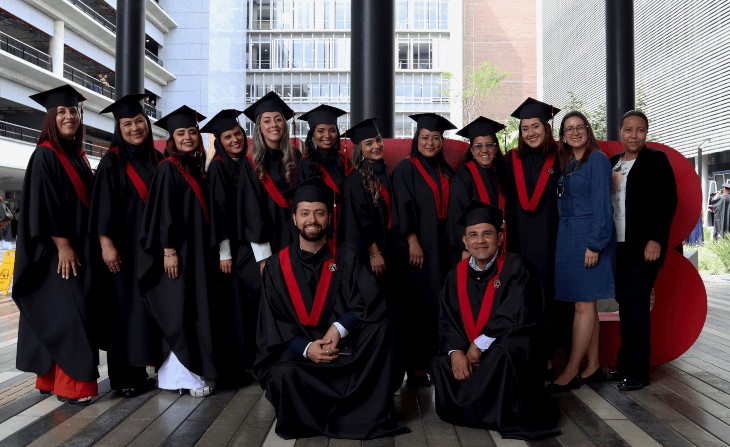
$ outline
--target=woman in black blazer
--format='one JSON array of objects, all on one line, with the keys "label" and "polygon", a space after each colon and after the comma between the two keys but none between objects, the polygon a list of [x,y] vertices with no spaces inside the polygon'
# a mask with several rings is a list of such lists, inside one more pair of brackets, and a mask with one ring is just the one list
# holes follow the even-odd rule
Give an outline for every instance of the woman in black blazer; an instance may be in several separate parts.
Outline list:
[{"label": "woman in black blazer", "polygon": [[672,168],[665,153],[645,146],[648,129],[648,119],[644,113],[633,110],[626,113],[621,120],[621,137],[625,151],[612,157],[613,175],[612,198],[614,206],[614,222],[616,227],[618,244],[617,250],[616,297],[620,307],[622,345],[619,351],[616,371],[607,373],[607,379],[623,381],[618,388],[627,392],[640,389],[649,384],[650,351],[650,294],[659,270],[663,265],[668,248],[670,228],[677,205],[676,182]]}]

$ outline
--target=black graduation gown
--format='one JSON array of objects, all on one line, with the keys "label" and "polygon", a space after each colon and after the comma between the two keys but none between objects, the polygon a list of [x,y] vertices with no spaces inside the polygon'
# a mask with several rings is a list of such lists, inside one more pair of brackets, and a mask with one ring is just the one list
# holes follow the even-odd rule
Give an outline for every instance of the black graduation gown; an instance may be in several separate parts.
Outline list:
[{"label": "black graduation gown", "polygon": [[[483,355],[481,363],[465,383],[454,379],[449,350],[467,351],[471,343],[465,329],[458,294],[457,267],[452,270],[441,293],[441,312],[439,326],[441,354],[432,360],[437,413],[443,420],[456,425],[498,430],[504,438],[535,440],[559,434],[559,430],[554,430],[560,415],[557,405],[545,392],[543,376],[544,362],[540,345],[543,329],[541,316],[545,305],[540,284],[533,269],[525,265],[518,255],[507,253],[499,278],[501,286],[496,289],[488,321],[480,333],[496,339]],[[467,292],[475,324],[479,314],[486,289],[497,273],[496,261],[486,272],[477,272],[468,266]]]},{"label": "black graduation gown", "polygon": [[[336,192],[342,195],[344,190],[344,185],[348,174],[340,152],[328,153],[318,148],[317,149],[321,165],[327,172],[332,179],[337,188]],[[314,168],[312,159],[308,156],[304,156],[298,161],[293,184],[296,185],[312,177],[324,177],[319,168]],[[341,211],[339,208],[333,216],[332,224],[328,228],[328,237],[332,237],[339,234],[338,229],[341,222]]]},{"label": "black graduation gown", "polygon": [[[554,277],[556,244],[559,216],[558,212],[557,187],[561,171],[559,157],[555,157],[552,174],[550,174],[542,196],[534,212],[527,211],[521,206],[518,195],[513,165],[514,149],[505,154],[505,169],[509,176],[510,189],[506,203],[507,211],[514,214],[515,225],[508,228],[507,251],[520,254],[525,261],[534,267],[540,279],[547,303],[548,315],[551,319],[549,335],[553,340],[552,346],[560,345],[570,340],[574,303],[554,301],[555,292]],[[528,199],[532,198],[542,169],[546,159],[533,150],[528,150],[522,160],[526,191]]]},{"label": "black graduation gown", "polygon": [[[472,200],[481,200],[478,189],[470,170],[467,166],[463,165],[456,172],[450,182],[450,192],[447,219],[447,240],[452,250],[452,266],[456,265],[461,259],[462,254],[465,249],[462,239],[464,235],[464,228],[457,223],[463,212]],[[474,162],[480,175],[480,179],[485,187],[491,205],[499,208],[499,192],[497,178],[493,168],[483,168],[478,163]]]},{"label": "black graduation gown", "polygon": [[[84,159],[75,155],[75,143],[61,138],[62,152],[83,183],[87,196],[82,200],[60,160],[51,148],[39,145],[30,157],[23,184],[18,227],[13,292],[13,299],[20,310],[16,366],[20,371],[32,372],[40,376],[49,371],[54,361],[68,376],[80,381],[92,381],[98,378],[98,349],[94,346],[89,325],[89,295],[91,279],[90,241],[87,234],[89,209],[84,203],[92,190],[92,174]],[[78,275],[65,280],[57,273],[58,251],[50,236],[68,238],[82,265],[77,267]]]},{"label": "black graduation gown", "polygon": [[[358,262],[355,248],[346,244],[338,244],[335,258],[336,270],[332,275],[330,286],[318,325],[314,327],[303,325],[297,315],[283,275],[278,253],[273,255],[266,264],[257,332],[258,353],[253,372],[277,412],[276,434],[286,439],[319,436],[355,439],[368,439],[405,433],[409,430],[398,421],[393,405],[392,385],[394,362],[393,324],[384,316],[386,307],[373,276],[363,264]],[[322,265],[332,254],[327,246],[315,254],[304,252],[294,242],[289,247],[292,268],[306,311],[311,312]],[[343,356],[329,364],[314,363],[302,355],[309,342],[321,339],[334,322],[339,321],[346,327],[345,319],[353,323],[346,338],[342,339],[338,347],[353,346],[353,356]]]},{"label": "black graduation gown", "polygon": [[[237,206],[238,214],[242,217],[238,221],[238,231],[239,239],[261,244],[266,242],[270,243],[272,253],[279,251],[295,240],[296,229],[294,228],[291,209],[279,206],[270,195],[258,177],[256,170],[250,160],[246,157],[242,160],[237,197]],[[267,148],[265,158],[268,173],[277,189],[282,193],[291,187],[286,181],[285,170],[281,160],[283,155],[281,150]],[[299,157],[299,152],[295,150],[295,154]]]},{"label": "black graduation gown", "polygon": [[218,251],[214,249],[214,265],[218,281],[215,301],[210,302],[213,314],[215,347],[219,375],[224,379],[240,377],[242,370],[251,366],[256,353],[255,333],[256,321],[262,280],[259,265],[255,260],[252,249],[249,242],[238,238],[238,214],[236,210],[236,199],[241,161],[232,159],[216,141],[216,150],[220,158],[216,157],[209,165],[208,174],[210,186],[211,220],[211,244],[216,245],[229,238],[233,265],[231,275],[220,272]]},{"label": "black graduation gown", "polygon": [[[395,204],[394,213],[397,213],[399,234],[403,239],[398,248],[398,274],[404,289],[410,292],[403,297],[403,306],[409,310],[413,321],[420,328],[426,329],[416,335],[415,326],[404,329],[404,333],[410,334],[411,339],[403,341],[411,348],[405,361],[409,371],[427,368],[431,357],[437,353],[438,345],[437,329],[439,309],[438,295],[451,265],[452,252],[446,241],[446,220],[439,219],[432,189],[413,162],[405,158],[394,169],[392,179]],[[409,263],[410,256],[405,235],[415,232],[424,253],[425,260],[422,268],[413,267]],[[439,193],[443,197],[437,161],[425,158],[419,154],[417,156],[438,187]],[[445,162],[441,165],[443,173],[448,177],[453,176],[453,171]]]},{"label": "black graduation gown", "polygon": [[[107,350],[116,350],[121,359],[125,359],[128,366],[143,367],[154,364],[161,364],[160,333],[141,295],[137,278],[137,270],[139,246],[139,236],[145,203],[136,186],[126,171],[126,165],[114,151],[109,151],[102,159],[97,168],[90,209],[89,228],[90,237],[95,238],[99,235],[110,237],[122,260],[121,272],[112,274],[101,258],[101,250],[96,250],[94,262],[94,277],[92,283],[95,301],[102,301],[101,307],[106,311],[102,319],[104,328],[99,332],[104,342],[100,347]],[[157,165],[154,150],[128,144],[125,148],[119,148],[148,190]]]},{"label": "black graduation gown", "polygon": [[723,238],[725,233],[730,232],[730,195],[724,195],[720,194],[710,201],[710,205],[713,209],[713,223],[715,230],[715,238],[719,239]]},{"label": "black graduation gown", "polygon": [[[189,166],[190,173],[185,176],[170,158],[160,164],[153,178],[144,212],[139,242],[141,246],[138,257],[138,273],[140,290],[152,316],[156,321],[163,335],[163,354],[166,359],[171,349],[182,365],[192,372],[210,379],[218,378],[214,362],[209,305],[215,274],[210,239],[210,225],[201,201],[205,202],[206,210],[209,197],[208,185],[201,177],[197,164],[191,157],[183,156],[181,161]],[[177,251],[179,274],[177,279],[170,279],[164,269],[164,248],[173,248]],[[189,182],[197,182],[201,192],[200,199],[195,193]]]}]

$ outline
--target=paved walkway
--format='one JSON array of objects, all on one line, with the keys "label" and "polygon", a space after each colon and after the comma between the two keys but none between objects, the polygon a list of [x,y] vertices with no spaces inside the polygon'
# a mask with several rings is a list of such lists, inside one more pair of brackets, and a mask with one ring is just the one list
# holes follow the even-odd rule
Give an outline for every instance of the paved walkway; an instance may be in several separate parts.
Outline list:
[{"label": "paved walkway", "polygon": [[708,291],[709,311],[704,330],[698,341],[685,355],[669,364],[653,368],[651,385],[640,391],[629,393],[619,392],[612,383],[602,383],[555,396],[563,412],[559,427],[563,433],[556,438],[535,442],[504,440],[495,432],[453,426],[440,420],[435,413],[433,387],[414,390],[404,386],[395,396],[396,408],[401,418],[412,430],[410,434],[366,442],[320,438],[285,441],[273,433],[274,411],[256,384],[239,390],[221,391],[208,398],[195,398],[169,391],[151,390],[133,399],[125,399],[110,391],[103,352],[100,370],[99,395],[89,407],[76,407],[63,404],[53,396],[42,396],[34,388],[35,375],[20,372],[14,369],[18,312],[11,299],[0,299],[0,446],[163,446],[328,447],[382,446],[387,447],[448,446],[543,447],[624,446],[639,447],[662,446],[730,446],[730,275],[703,278]]}]

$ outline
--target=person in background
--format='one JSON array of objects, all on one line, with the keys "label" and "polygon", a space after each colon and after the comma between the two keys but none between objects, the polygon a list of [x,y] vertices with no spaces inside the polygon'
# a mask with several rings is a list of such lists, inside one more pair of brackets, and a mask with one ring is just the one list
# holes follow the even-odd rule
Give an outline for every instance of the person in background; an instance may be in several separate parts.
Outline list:
[{"label": "person in background", "polygon": [[90,239],[88,235],[89,200],[92,191],[93,173],[82,147],[83,128],[78,106],[84,97],[68,84],[30,97],[48,110],[37,147],[30,158],[23,183],[14,272],[13,299],[20,309],[16,366],[19,370],[37,374],[36,387],[44,394],[55,393],[59,399],[74,405],[89,405],[92,397],[98,395],[98,349],[93,343],[90,324],[93,317],[88,311],[91,273]]},{"label": "person in background", "polygon": [[713,215],[713,221],[715,234],[714,238],[718,240],[724,238],[726,233],[730,232],[730,181],[724,183],[722,192],[718,192],[710,201],[710,207],[712,207]]},{"label": "person in background", "polygon": [[[614,211],[613,218],[617,233],[617,269],[615,279],[616,296],[621,317],[621,346],[619,350],[616,370],[605,374],[608,380],[621,381],[618,390],[629,391],[639,390],[648,384],[651,352],[650,297],[653,285],[667,255],[671,224],[678,204],[676,182],[673,171],[665,152],[645,146],[649,125],[646,115],[640,111],[632,110],[622,116],[620,126],[621,138],[625,151],[612,157],[610,161],[613,168],[612,198]],[[656,185],[661,185],[662,194],[655,194]]]},{"label": "person in background", "polygon": [[185,105],[158,120],[155,125],[167,130],[170,136],[166,144],[165,159],[158,167],[152,180],[143,215],[139,241],[142,249],[138,253],[138,273],[139,287],[152,316],[163,334],[163,361],[158,370],[158,388],[172,390],[189,390],[192,397],[205,397],[212,393],[218,373],[215,365],[210,310],[210,301],[215,300],[215,270],[211,262],[214,258],[211,241],[208,180],[205,170],[205,151],[202,145],[198,122],[206,117]]},{"label": "person in background", "polygon": [[[548,392],[560,392],[603,381],[604,373],[599,360],[599,321],[596,300],[615,298],[614,276],[616,267],[616,233],[613,220],[613,205],[611,201],[611,166],[607,157],[601,152],[589,122],[583,114],[577,111],[570,111],[564,116],[560,128],[559,156],[562,172],[557,189],[559,221],[555,258],[555,299],[574,304],[575,308],[572,330],[573,335],[569,360],[563,372],[547,388]],[[581,373],[580,366],[585,357],[587,365]]]},{"label": "person in background", "polygon": [[[12,231],[11,224],[14,219],[3,222],[0,222],[0,249],[7,250],[12,249],[12,240],[13,236]],[[4,201],[0,195],[0,202]],[[0,206],[4,206],[1,203]]]},{"label": "person in background", "polygon": [[452,253],[446,239],[446,225],[449,197],[449,182],[454,172],[445,159],[443,153],[443,135],[445,131],[456,128],[450,121],[434,113],[426,113],[409,116],[417,123],[417,129],[412,141],[410,156],[402,161],[395,167],[392,177],[395,205],[394,210],[398,222],[399,234],[407,243],[407,249],[399,253],[399,264],[404,273],[398,275],[410,293],[405,296],[403,306],[407,307],[424,331],[408,331],[409,339],[402,342],[409,347],[408,358],[404,359],[410,386],[430,386],[430,381],[426,373],[430,360],[438,351],[438,338],[439,292],[443,286],[444,279],[450,268]]}]

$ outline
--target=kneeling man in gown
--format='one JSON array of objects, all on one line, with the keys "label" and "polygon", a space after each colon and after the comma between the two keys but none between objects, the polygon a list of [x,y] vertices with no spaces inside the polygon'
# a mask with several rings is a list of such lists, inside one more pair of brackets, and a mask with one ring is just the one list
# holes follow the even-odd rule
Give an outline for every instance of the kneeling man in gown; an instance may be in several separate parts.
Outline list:
[{"label": "kneeling man in gown", "polygon": [[540,342],[545,327],[544,300],[540,282],[536,274],[518,254],[500,252],[503,240],[503,211],[478,201],[471,201],[458,222],[465,227],[464,244],[471,257],[460,262],[449,274],[440,296],[440,354],[432,359],[437,413],[443,420],[456,425],[498,430],[504,438],[534,440],[556,435],[560,432],[554,429],[560,416],[558,406],[544,391],[543,373],[545,360]]},{"label": "kneeling man in gown", "polygon": [[318,436],[364,440],[409,432],[399,421],[393,407],[394,353],[394,331],[391,322],[385,316],[386,304],[373,275],[358,259],[356,249],[348,244],[337,244],[326,236],[330,218],[327,204],[333,204],[334,192],[319,178],[312,178],[294,187],[285,193],[292,201],[293,220],[299,233],[298,240],[268,259],[265,265],[257,332],[258,351],[253,373],[277,412],[276,433],[285,439]]}]

